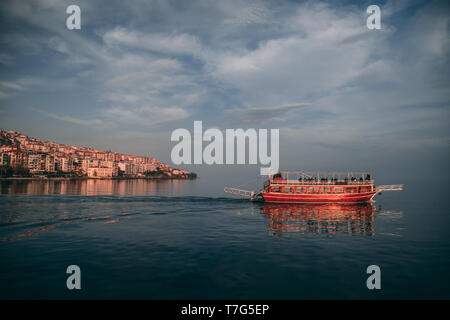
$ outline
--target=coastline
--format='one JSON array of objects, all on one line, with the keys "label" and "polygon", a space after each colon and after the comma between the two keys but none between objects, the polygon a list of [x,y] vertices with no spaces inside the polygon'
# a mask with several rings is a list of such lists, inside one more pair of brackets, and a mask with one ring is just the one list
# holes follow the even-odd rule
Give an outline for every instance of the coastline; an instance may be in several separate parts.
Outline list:
[{"label": "coastline", "polygon": [[194,177],[182,177],[178,176],[174,177],[164,176],[149,176],[147,177],[114,177],[106,178],[84,177],[0,177],[0,181],[58,181],[81,180],[139,180],[137,179],[146,180],[194,180],[198,179],[198,176]]}]

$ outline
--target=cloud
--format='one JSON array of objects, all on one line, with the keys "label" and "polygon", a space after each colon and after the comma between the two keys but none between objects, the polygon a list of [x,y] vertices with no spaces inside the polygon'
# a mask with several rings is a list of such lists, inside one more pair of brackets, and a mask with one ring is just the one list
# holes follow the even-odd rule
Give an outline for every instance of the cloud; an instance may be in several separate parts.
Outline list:
[{"label": "cloud", "polygon": [[179,34],[165,34],[153,33],[147,34],[135,30],[131,30],[121,27],[117,27],[112,30],[106,32],[103,36],[103,41],[109,46],[125,46],[135,48],[139,48],[162,53],[198,56],[200,57],[204,55],[204,50],[197,37],[185,33]]},{"label": "cloud", "polygon": [[245,7],[240,8],[240,10],[236,11],[230,11],[229,13],[231,17],[224,20],[223,23],[226,24],[234,24],[238,25],[253,24],[259,24],[270,23],[271,21],[269,18],[270,12],[264,5],[260,4],[253,3]]},{"label": "cloud", "polygon": [[49,112],[42,110],[34,108],[30,108],[30,109],[38,112],[44,115],[53,119],[71,123],[74,124],[83,126],[96,127],[103,127],[104,123],[104,121],[100,119],[86,118],[80,118],[68,115],[59,115],[52,112]]},{"label": "cloud", "polygon": [[165,123],[184,119],[190,116],[184,109],[177,107],[165,107],[143,106],[140,107],[112,107],[106,110],[106,115],[117,122],[120,122],[121,124],[138,125],[151,126],[156,125],[160,125]]},{"label": "cloud", "polygon": [[[191,118],[199,119],[212,126],[224,124],[253,126],[263,123],[275,123],[281,127],[281,139],[297,146],[362,149],[370,153],[366,146],[376,147],[385,144],[400,149],[423,145],[442,148],[448,140],[448,101],[449,67],[448,4],[440,2],[402,1],[388,1],[382,8],[382,30],[368,30],[365,25],[366,9],[356,4],[336,5],[332,2],[248,1],[235,0],[223,2],[191,1],[188,6],[177,2],[140,2],[101,1],[81,3],[82,14],[89,13],[83,21],[81,32],[68,31],[64,26],[65,3],[11,1],[0,4],[6,20],[0,21],[2,27],[0,63],[1,75],[0,98],[19,114],[23,109],[23,101],[46,103],[49,118],[79,125],[101,127],[105,134],[119,134],[132,130],[144,132],[149,129],[162,130],[162,123],[191,126]],[[313,108],[293,102],[309,100]],[[16,123],[28,121],[17,116]]]},{"label": "cloud", "polygon": [[[368,37],[366,30],[361,23],[361,16],[353,10],[348,10],[345,16],[341,15],[339,11],[333,9],[322,3],[316,4],[306,3],[285,19],[284,26],[286,30],[284,35],[259,42],[256,48],[243,51],[230,51],[218,56],[216,67],[213,71],[214,76],[239,88],[242,98],[254,104],[273,103],[288,103],[288,100],[302,100],[306,98],[310,99],[324,95],[351,82],[364,71],[373,54],[389,34],[389,30],[379,37]],[[364,41],[349,41],[350,38],[357,39],[364,39]]]},{"label": "cloud", "polygon": [[144,59],[139,57],[127,55],[121,59],[115,67],[128,70],[127,72],[116,76],[108,80],[108,83],[112,85],[118,85],[135,84],[138,82],[142,84],[145,81],[149,81],[157,79],[181,69],[181,65],[176,59],[157,59],[152,61],[149,59]]},{"label": "cloud", "polygon": [[25,90],[25,89],[20,80],[15,82],[7,81],[0,81],[0,88],[2,88],[2,90],[0,90],[0,99],[8,99],[15,96],[16,95],[20,92]]},{"label": "cloud", "polygon": [[53,37],[49,39],[48,44],[49,48],[56,51],[60,53],[66,54],[70,54],[71,52],[71,50],[69,48],[67,43],[58,37]]},{"label": "cloud", "polygon": [[243,124],[248,125],[254,124],[253,125],[261,124],[270,121],[286,121],[285,116],[293,111],[303,108],[311,104],[309,103],[297,103],[291,104],[277,106],[267,107],[258,107],[242,109],[235,108],[231,109],[228,109],[223,112],[223,116],[228,123],[235,125],[239,125]]},{"label": "cloud", "polygon": [[14,61],[14,57],[8,54],[0,54],[0,64],[7,65],[7,66],[12,65]]},{"label": "cloud", "polygon": [[0,81],[0,86],[2,86],[2,87],[14,90],[18,90],[20,91],[25,90],[24,87],[19,84],[12,82],[6,81],[2,81],[1,83]]},{"label": "cloud", "polygon": [[89,118],[85,117],[78,117],[70,115],[62,115],[34,108],[30,108],[30,110],[38,112],[52,119],[66,122],[82,126],[90,127],[94,129],[117,128],[124,125],[139,126],[145,126],[149,127],[162,125],[167,123],[184,119],[190,116],[184,109],[177,107],[157,107],[153,106],[125,107],[114,106],[107,109],[94,111]]}]

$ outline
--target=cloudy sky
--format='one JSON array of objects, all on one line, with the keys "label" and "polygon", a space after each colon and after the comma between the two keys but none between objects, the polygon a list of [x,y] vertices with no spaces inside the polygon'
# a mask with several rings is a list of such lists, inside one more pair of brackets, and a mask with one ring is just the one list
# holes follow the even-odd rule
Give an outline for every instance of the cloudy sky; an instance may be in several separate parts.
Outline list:
[{"label": "cloudy sky", "polygon": [[[17,0],[0,2],[0,127],[47,140],[135,154],[152,155],[170,164],[171,132],[178,127],[193,130],[193,120],[203,120],[203,127],[234,128],[280,128],[280,164],[283,169],[367,170],[404,177],[411,173],[427,176],[440,172],[448,180],[450,100],[449,58],[450,4],[446,1],[233,1],[92,1]],[[75,3],[81,7],[81,30],[67,30],[66,25],[66,7]],[[381,6],[381,30],[370,30],[366,27],[367,7],[372,4]],[[185,167],[200,173],[215,170],[204,166]],[[216,168],[228,174],[237,168]],[[248,169],[258,175],[258,165]]]}]

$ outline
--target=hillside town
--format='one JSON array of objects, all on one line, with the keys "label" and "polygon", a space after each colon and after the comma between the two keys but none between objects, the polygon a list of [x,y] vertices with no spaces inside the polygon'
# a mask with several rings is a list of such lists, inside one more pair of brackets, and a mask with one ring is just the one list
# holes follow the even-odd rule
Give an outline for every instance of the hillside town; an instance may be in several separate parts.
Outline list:
[{"label": "hillside town", "polygon": [[76,178],[101,178],[105,179],[112,178],[160,178],[191,179],[196,178],[196,174],[183,170],[174,168],[151,157],[125,154],[109,151],[103,151],[92,148],[82,147],[51,142],[29,137],[17,131],[5,131],[0,128],[0,177],[9,177]]}]

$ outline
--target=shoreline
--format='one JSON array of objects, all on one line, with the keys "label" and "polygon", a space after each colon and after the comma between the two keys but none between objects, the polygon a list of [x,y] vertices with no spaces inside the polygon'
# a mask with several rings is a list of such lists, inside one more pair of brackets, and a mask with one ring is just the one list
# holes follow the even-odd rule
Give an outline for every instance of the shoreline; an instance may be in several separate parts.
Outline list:
[{"label": "shoreline", "polygon": [[0,177],[0,181],[59,181],[82,180],[195,180],[199,177],[117,177],[105,178],[83,177]]}]

